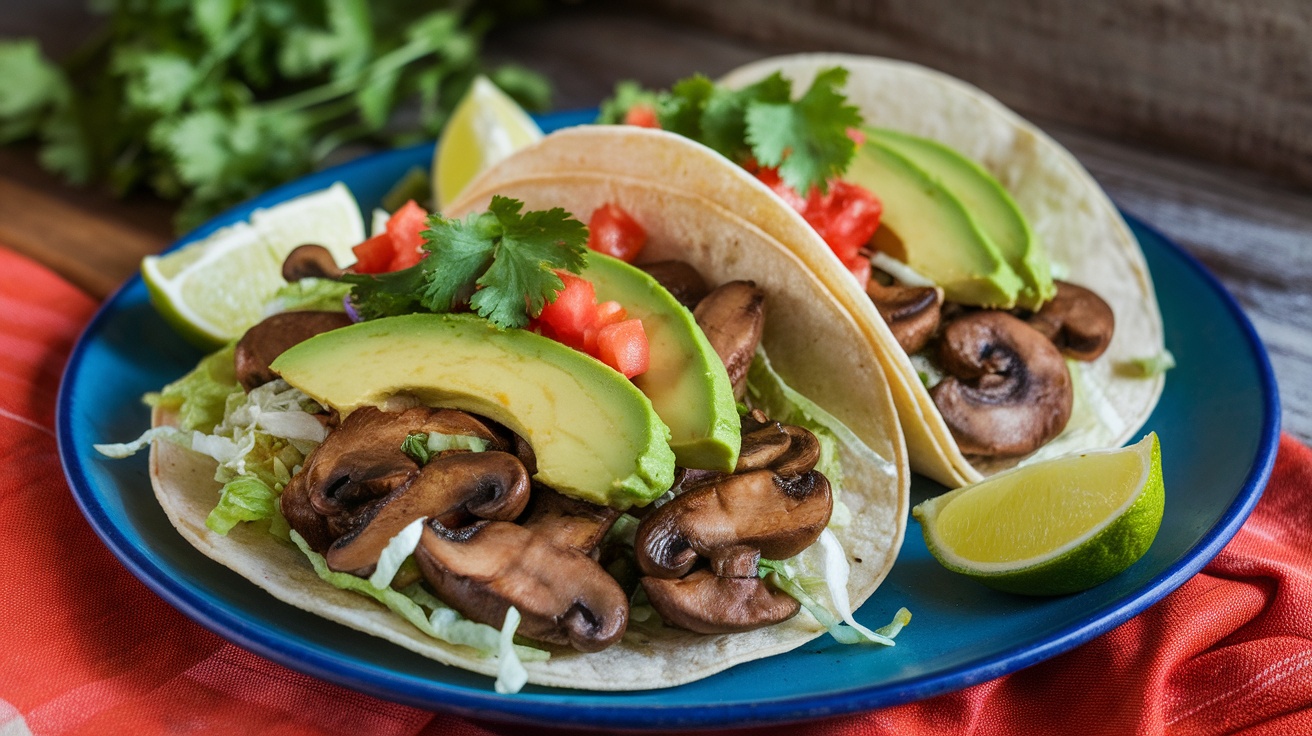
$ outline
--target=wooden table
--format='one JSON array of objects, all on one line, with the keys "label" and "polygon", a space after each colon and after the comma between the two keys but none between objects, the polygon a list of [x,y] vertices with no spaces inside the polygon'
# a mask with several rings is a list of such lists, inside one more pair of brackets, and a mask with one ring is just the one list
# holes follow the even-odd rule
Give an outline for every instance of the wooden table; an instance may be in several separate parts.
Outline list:
[{"label": "wooden table", "polygon": [[[1122,208],[1161,229],[1205,263],[1237,297],[1268,347],[1281,390],[1285,430],[1312,443],[1312,196],[1258,174],[1184,159],[1038,119],[1038,123],[1073,151]],[[563,108],[592,106],[608,94],[617,80],[631,78],[659,87],[697,70],[713,77],[747,61],[778,51],[763,44],[743,42],[669,22],[587,7],[494,36],[488,49],[494,57],[519,61],[549,74],[557,87],[557,105]],[[0,242],[46,263],[96,297],[103,297],[134,272],[141,256],[161,250],[171,239],[169,204],[143,196],[120,203],[99,192],[70,189],[38,169],[29,148],[0,149]],[[36,21],[25,26],[11,15],[4,33],[39,34],[52,23],[49,13],[30,10]]]}]

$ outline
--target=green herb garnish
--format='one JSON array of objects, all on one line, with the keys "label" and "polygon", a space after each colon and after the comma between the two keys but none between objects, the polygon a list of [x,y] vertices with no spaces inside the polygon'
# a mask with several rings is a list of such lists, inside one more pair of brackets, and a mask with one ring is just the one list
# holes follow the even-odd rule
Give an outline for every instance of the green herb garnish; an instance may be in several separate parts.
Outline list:
[{"label": "green herb garnish", "polygon": [[783,182],[802,194],[816,188],[826,192],[828,179],[843,174],[857,149],[847,130],[862,126],[861,114],[840,91],[847,78],[847,70],[836,67],[820,72],[806,92],[794,101],[791,82],[777,72],[749,86],[733,90],[717,85],[700,74],[677,82],[668,92],[646,92],[632,82],[620,83],[613,98],[603,104],[599,122],[620,124],[633,106],[651,106],[662,128],[698,141],[740,164],[753,160],[765,167],[778,167]]},{"label": "green herb garnish", "polygon": [[523,202],[495,195],[485,213],[471,215],[462,220],[433,214],[423,235],[428,256],[411,268],[380,275],[347,274],[342,280],[353,284],[353,304],[365,320],[424,310],[439,313],[457,312],[467,307],[500,328],[523,328],[565,287],[556,270],[580,273],[586,262],[587,227],[561,208],[521,213]]}]

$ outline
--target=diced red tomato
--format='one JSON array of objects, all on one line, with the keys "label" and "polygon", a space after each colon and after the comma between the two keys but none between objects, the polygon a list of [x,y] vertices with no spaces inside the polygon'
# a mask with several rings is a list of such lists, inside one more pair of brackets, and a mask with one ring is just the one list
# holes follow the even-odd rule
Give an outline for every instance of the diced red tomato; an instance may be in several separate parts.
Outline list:
[{"label": "diced red tomato", "polygon": [[607,203],[598,208],[593,212],[589,221],[589,234],[588,247],[593,250],[631,263],[645,246],[647,236],[644,228],[618,205]]},{"label": "diced red tomato", "polygon": [[392,239],[388,233],[384,232],[363,242],[352,249],[357,260],[353,268],[355,272],[367,274],[375,274],[387,272],[395,254],[395,250]]},{"label": "diced red tomato", "polygon": [[624,124],[650,128],[660,128],[659,122],[656,112],[651,106],[640,104],[630,108],[625,115]]},{"label": "diced red tomato", "polygon": [[603,327],[599,332],[597,338],[597,357],[603,362],[620,372],[628,378],[632,378],[647,371],[650,365],[650,357],[649,346],[642,322],[636,319],[630,319]]},{"label": "diced red tomato", "polygon": [[545,306],[538,319],[540,324],[550,331],[550,337],[579,350],[585,350],[585,331],[593,324],[596,314],[595,291],[593,285],[587,280],[567,272],[557,271],[564,283],[564,287],[557,295],[555,301]]},{"label": "diced red tomato", "polygon": [[866,256],[858,255],[851,260],[845,263],[848,269],[856,280],[861,289],[865,291],[871,276],[871,265],[870,261]]},{"label": "diced red tomato", "polygon": [[608,326],[622,321],[627,318],[626,310],[616,301],[608,301],[597,305],[592,325],[584,330],[584,351],[592,355],[597,355],[598,335],[601,329]]},{"label": "diced red tomato", "polygon": [[803,217],[817,232],[844,263],[848,263],[858,256],[859,249],[870,241],[878,227],[882,211],[882,204],[874,194],[857,185],[837,179],[830,182],[827,193],[821,194],[816,187],[804,198],[781,180],[776,169],[764,168],[754,171],[755,175]]},{"label": "diced red tomato", "polygon": [[866,140],[866,134],[861,129],[854,127],[850,127],[845,131],[848,138],[854,142],[859,147],[865,144]]},{"label": "diced red tomato", "polygon": [[359,273],[377,274],[400,270],[417,264],[424,256],[422,231],[427,227],[428,213],[411,199],[389,218],[385,231],[352,248],[358,261],[352,269]]},{"label": "diced red tomato", "polygon": [[424,254],[422,247],[424,242],[421,232],[426,229],[428,213],[413,200],[409,200],[389,218],[386,230],[393,240],[396,250],[391,270],[398,270],[417,264]]}]

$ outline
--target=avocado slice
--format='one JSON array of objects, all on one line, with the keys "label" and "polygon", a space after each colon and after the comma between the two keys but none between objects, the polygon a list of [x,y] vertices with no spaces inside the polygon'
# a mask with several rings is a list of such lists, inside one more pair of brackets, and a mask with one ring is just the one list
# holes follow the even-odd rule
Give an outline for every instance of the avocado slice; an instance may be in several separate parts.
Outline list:
[{"label": "avocado slice", "polygon": [[623,305],[629,317],[642,320],[650,349],[650,366],[646,372],[634,378],[633,382],[650,400],[656,412],[671,430],[670,444],[679,466],[728,472],[734,471],[741,444],[740,421],[727,371],[690,312],[649,274],[620,260],[595,252],[589,252],[587,267],[581,275],[593,283],[598,301],[615,301]]},{"label": "avocado slice", "polygon": [[362,406],[379,405],[396,396],[411,397],[426,405],[467,410],[503,424],[524,437],[534,449],[538,465],[537,480],[563,494],[619,509],[644,505],[663,494],[673,483],[675,457],[669,446],[669,431],[645,396],[624,376],[590,357],[561,344],[525,330],[501,330],[472,315],[414,314],[364,322],[321,334],[292,347],[275,360],[271,369],[315,400],[345,415]]},{"label": "avocado slice", "polygon": [[947,300],[969,305],[998,308],[1013,308],[1023,284],[960,201],[944,186],[901,154],[871,137],[860,148],[846,174],[848,179],[871,190],[884,204],[880,230],[891,229],[903,245],[908,265],[943,288]]},{"label": "avocado slice", "polygon": [[1046,252],[1036,239],[1026,219],[1010,195],[993,176],[976,163],[955,150],[936,141],[886,129],[866,129],[867,135],[906,158],[956,196],[984,234],[989,238],[1012,270],[1020,277],[1024,284],[1018,296],[1018,305],[1035,311],[1056,294]]}]

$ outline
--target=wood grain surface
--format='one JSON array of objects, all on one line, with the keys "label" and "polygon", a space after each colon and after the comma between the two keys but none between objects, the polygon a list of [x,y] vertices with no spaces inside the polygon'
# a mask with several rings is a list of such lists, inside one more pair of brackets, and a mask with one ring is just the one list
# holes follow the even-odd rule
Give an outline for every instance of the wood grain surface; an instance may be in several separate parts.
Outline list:
[{"label": "wood grain surface", "polygon": [[[1312,443],[1312,196],[1252,170],[1206,163],[1165,152],[1163,148],[1114,140],[1091,129],[1052,119],[1035,120],[1077,155],[1121,207],[1161,229],[1203,261],[1237,297],[1266,343],[1280,384],[1285,430]],[[587,6],[493,36],[488,51],[495,57],[516,60],[547,73],[556,84],[558,108],[591,107],[608,94],[617,80],[629,78],[660,86],[698,70],[713,77],[752,59],[783,50],[776,42],[738,40],[669,20]],[[144,197],[120,202],[99,191],[69,189],[39,170],[28,149],[0,149],[0,241],[48,264],[93,295],[103,297],[134,271],[140,256],[159,250],[169,239],[171,210],[166,203]],[[3,29],[11,34],[52,32],[39,19],[24,25],[10,17]],[[1153,86],[1145,81],[1145,94],[1153,93]],[[1291,112],[1291,126],[1301,118]]]}]

